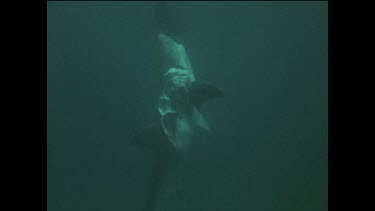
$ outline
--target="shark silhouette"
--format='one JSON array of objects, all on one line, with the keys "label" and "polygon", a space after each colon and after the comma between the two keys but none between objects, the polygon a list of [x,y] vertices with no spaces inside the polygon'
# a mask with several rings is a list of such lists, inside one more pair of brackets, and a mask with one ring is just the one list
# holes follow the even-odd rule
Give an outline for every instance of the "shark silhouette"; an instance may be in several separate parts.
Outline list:
[{"label": "shark silhouette", "polygon": [[157,36],[162,47],[162,51],[167,67],[162,74],[162,88],[161,93],[158,99],[157,106],[160,116],[160,121],[147,128],[137,135],[133,141],[134,145],[151,149],[155,156],[155,168],[148,198],[145,204],[144,211],[164,211],[169,204],[182,198],[182,185],[179,179],[183,168],[183,156],[189,146],[194,140],[196,132],[200,130],[209,131],[209,125],[201,113],[200,108],[207,100],[223,96],[222,91],[215,87],[207,83],[197,80],[184,46],[165,34],[159,33]]}]

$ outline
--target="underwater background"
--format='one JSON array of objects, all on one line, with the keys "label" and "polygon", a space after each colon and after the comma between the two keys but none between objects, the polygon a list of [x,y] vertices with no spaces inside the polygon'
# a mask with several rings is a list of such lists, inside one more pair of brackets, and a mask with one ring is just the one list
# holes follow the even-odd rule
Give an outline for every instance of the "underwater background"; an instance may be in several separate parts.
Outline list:
[{"label": "underwater background", "polygon": [[[197,147],[186,168],[183,191],[190,210],[203,211],[322,211],[328,208],[328,2],[213,2],[198,2],[169,2],[170,7],[180,16],[183,29],[182,38],[197,77],[218,87],[224,92],[225,97],[213,100],[204,105],[202,112],[211,126],[211,137]],[[158,119],[156,103],[160,91],[156,36],[152,28],[152,11],[154,2],[48,2],[47,11],[47,211],[95,211],[140,210],[147,194],[154,159],[148,151],[131,147],[128,142],[137,132]]]}]

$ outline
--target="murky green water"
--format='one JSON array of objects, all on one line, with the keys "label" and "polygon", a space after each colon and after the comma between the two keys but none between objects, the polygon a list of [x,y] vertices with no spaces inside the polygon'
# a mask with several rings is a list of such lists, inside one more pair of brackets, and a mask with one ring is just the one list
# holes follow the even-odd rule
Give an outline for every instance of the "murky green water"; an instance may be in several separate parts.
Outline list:
[{"label": "murky green water", "polygon": [[[322,2],[172,2],[170,6],[179,13],[184,25],[183,40],[198,77],[219,87],[224,91],[226,97],[206,103],[202,112],[212,128],[212,137],[195,147],[185,170],[183,191],[190,210],[201,211],[302,211],[327,211],[328,109],[328,3]],[[152,29],[152,2],[48,2],[48,188],[48,211],[93,211],[140,210],[149,187],[153,164],[153,158],[149,152],[129,147],[127,141],[142,128],[156,120],[158,116],[156,104],[159,93],[159,72],[157,68],[157,46]]]}]

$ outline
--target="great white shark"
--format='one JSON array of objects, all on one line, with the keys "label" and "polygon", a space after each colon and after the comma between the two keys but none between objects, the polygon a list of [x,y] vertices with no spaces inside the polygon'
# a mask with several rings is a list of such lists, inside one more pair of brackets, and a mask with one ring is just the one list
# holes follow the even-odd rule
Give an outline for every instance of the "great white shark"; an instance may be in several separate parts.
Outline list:
[{"label": "great white shark", "polygon": [[136,136],[133,143],[138,146],[142,146],[151,149],[155,155],[155,167],[147,200],[143,211],[166,211],[168,206],[182,198],[182,185],[180,179],[182,177],[184,156],[190,145],[196,141],[195,137],[198,131],[210,131],[209,125],[200,111],[202,104],[206,101],[213,98],[222,97],[223,93],[218,88],[197,79],[191,64],[184,45],[175,41],[172,37],[162,33],[158,33],[157,38],[161,45],[162,49],[161,53],[165,61],[166,67],[162,72],[162,87],[160,95],[157,102],[157,107],[160,117],[159,121]]}]

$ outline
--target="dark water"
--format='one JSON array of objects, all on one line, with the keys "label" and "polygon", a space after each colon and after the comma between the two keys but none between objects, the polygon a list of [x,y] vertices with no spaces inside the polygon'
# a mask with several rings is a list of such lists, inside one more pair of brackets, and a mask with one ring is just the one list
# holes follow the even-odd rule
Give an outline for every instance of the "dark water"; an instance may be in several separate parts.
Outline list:
[{"label": "dark water", "polygon": [[[184,192],[191,210],[214,211],[240,211],[244,210],[263,211],[318,211],[327,210],[327,203],[328,79],[328,10],[328,2],[172,2],[171,6],[180,16],[185,28],[183,39],[197,77],[216,85],[224,91],[226,97],[208,102],[202,110],[213,131],[211,138],[197,147],[186,168]],[[48,2],[48,192],[48,211],[65,211],[140,210],[148,189],[153,162],[149,152],[129,147],[127,142],[134,134],[157,118],[156,102],[159,90],[155,37],[152,33],[152,2]]]}]

